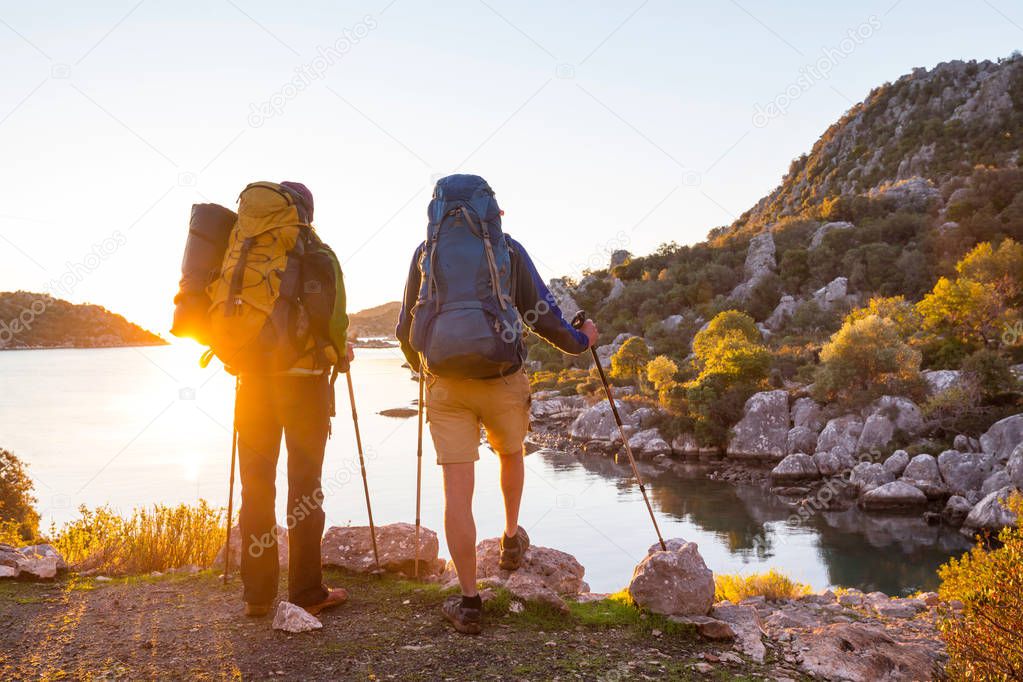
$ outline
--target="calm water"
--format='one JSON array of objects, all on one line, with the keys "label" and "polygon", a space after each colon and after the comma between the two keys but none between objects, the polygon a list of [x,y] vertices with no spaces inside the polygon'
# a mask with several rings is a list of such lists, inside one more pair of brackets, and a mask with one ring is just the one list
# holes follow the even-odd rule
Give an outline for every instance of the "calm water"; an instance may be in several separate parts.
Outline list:
[{"label": "calm water", "polygon": [[[187,344],[153,348],[0,352],[0,443],[28,462],[45,524],[73,519],[78,506],[108,504],[124,512],[142,504],[192,502],[202,497],[218,505],[226,505],[234,379],[219,369],[198,369],[199,348]],[[894,593],[935,586],[934,568],[967,545],[953,530],[928,527],[917,518],[868,517],[852,512],[821,512],[804,524],[790,523],[791,509],[761,489],[706,480],[700,468],[679,466],[666,473],[650,473],[650,490],[663,535],[695,541],[714,572],[752,572],[774,567],[817,588],[851,586]],[[594,591],[612,591],[626,585],[633,567],[655,540],[639,492],[626,475],[626,468],[602,457],[542,451],[530,455],[521,519],[536,544],[557,547],[575,555],[586,568],[586,578]],[[397,350],[360,350],[353,372],[376,522],[414,521],[416,420],[379,416],[380,410],[411,405],[417,392]],[[328,525],[367,523],[347,396],[341,378],[333,437],[328,443],[324,473]],[[480,538],[499,534],[503,518],[497,483],[497,458],[484,447],[477,473],[476,515]],[[444,556],[439,473],[428,437],[424,451],[423,524],[439,532]],[[278,490],[285,490],[282,464]]]}]

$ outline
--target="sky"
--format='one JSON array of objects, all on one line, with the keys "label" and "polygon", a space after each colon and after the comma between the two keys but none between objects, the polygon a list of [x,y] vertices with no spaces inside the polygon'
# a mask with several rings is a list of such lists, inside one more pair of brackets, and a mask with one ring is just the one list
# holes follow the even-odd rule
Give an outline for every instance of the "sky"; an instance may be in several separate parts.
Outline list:
[{"label": "sky", "polygon": [[458,171],[486,176],[505,211],[504,228],[526,246],[546,279],[606,266],[609,252],[619,247],[643,255],[665,242],[695,243],[713,227],[729,223],[777,185],[792,159],[807,151],[823,131],[872,88],[917,68],[955,59],[998,59],[1023,46],[1023,7],[1008,0],[945,2],[926,0],[797,3],[748,0],[709,2],[642,1],[372,0],[316,2],[118,0],[86,3],[0,1],[0,291],[23,289],[102,305],[167,336],[191,203],[213,202],[232,207],[243,185],[256,180],[305,182],[316,196],[316,228],[342,258],[352,311],[400,298],[412,251],[425,234],[426,208],[436,178]]}]

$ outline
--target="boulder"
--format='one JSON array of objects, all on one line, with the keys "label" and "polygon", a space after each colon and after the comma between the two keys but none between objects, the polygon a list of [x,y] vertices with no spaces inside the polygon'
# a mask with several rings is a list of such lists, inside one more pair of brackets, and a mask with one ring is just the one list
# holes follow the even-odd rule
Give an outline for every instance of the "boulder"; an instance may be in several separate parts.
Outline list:
[{"label": "boulder", "polygon": [[585,399],[581,396],[562,396],[545,399],[537,399],[535,395],[530,408],[531,417],[535,419],[575,419],[586,406]]},{"label": "boulder", "polygon": [[952,495],[948,500],[941,514],[947,522],[953,525],[961,525],[972,509],[972,506],[966,498],[956,495]]},{"label": "boulder", "polygon": [[941,477],[936,459],[928,454],[919,454],[910,460],[900,478],[901,481],[917,487],[930,499],[937,499],[947,495],[948,490]]},{"label": "boulder", "polygon": [[1010,485],[984,497],[970,512],[964,521],[960,531],[971,537],[974,533],[983,530],[997,531],[1016,522],[1016,515],[1005,506],[1005,502],[1016,489]]},{"label": "boulder", "polygon": [[655,613],[666,615],[706,615],[713,604],[715,588],[712,572],[706,566],[696,544],[680,539],[671,539],[666,542],[667,551],[661,550],[658,543],[649,548],[648,555],[636,566],[628,588],[630,595],[638,605]]},{"label": "boulder", "polygon": [[914,437],[920,434],[925,428],[923,413],[917,404],[908,398],[900,396],[892,396],[886,395],[877,399],[867,408],[865,416],[882,415],[890,419],[895,428],[910,437]]},{"label": "boulder", "polygon": [[995,464],[1005,464],[1013,451],[1023,440],[1023,414],[1017,414],[1003,419],[992,425],[980,438],[981,450],[993,456]]},{"label": "boulder", "polygon": [[614,268],[627,263],[631,260],[632,255],[628,250],[620,249],[612,251],[609,263],[609,269],[613,270]]},{"label": "boulder", "polygon": [[276,609],[272,625],[273,629],[293,633],[301,633],[321,629],[323,626],[321,622],[301,607],[286,601],[281,601]]},{"label": "boulder", "polygon": [[759,283],[776,268],[775,249],[775,243],[771,231],[766,231],[757,235],[750,241],[744,266],[745,280],[735,287],[729,294],[729,298],[739,301],[747,300]]},{"label": "boulder", "polygon": [[1005,471],[1012,484],[1023,490],[1023,441],[1013,449],[1008,460]]},{"label": "boulder", "polygon": [[980,452],[979,440],[967,436],[963,434],[958,434],[953,441],[953,449],[962,452]]},{"label": "boulder", "polygon": [[824,425],[823,413],[821,405],[811,398],[807,397],[802,397],[794,400],[791,410],[792,422],[794,427],[804,427],[819,434]]},{"label": "boulder", "polygon": [[889,202],[893,209],[907,210],[917,212],[925,212],[941,202],[941,193],[928,179],[918,176],[913,176],[898,181],[893,184],[877,188],[870,191],[870,196],[881,198]]},{"label": "boulder", "polygon": [[682,433],[673,438],[670,446],[674,454],[694,454],[699,453],[702,449],[693,434],[687,433]]},{"label": "boulder", "polygon": [[605,300],[608,301],[612,301],[620,297],[624,293],[625,285],[623,281],[615,277],[613,280],[612,286]]},{"label": "boulder", "polygon": [[[575,419],[569,429],[569,435],[575,439],[587,441],[601,441],[609,443],[620,439],[618,430],[610,404],[605,399],[583,410]],[[633,415],[634,409],[631,404],[616,399],[616,406],[624,424],[628,426],[637,426],[638,420]]]},{"label": "boulder", "polygon": [[[557,595],[571,596],[590,591],[583,579],[585,569],[571,554],[555,549],[532,545],[525,553],[522,565],[516,572],[503,571],[498,565],[500,552],[499,538],[489,538],[479,542],[476,547],[477,575],[479,579],[487,579],[496,584],[505,586],[510,592],[514,588],[525,591],[538,589],[537,584]],[[453,562],[449,562],[441,580],[449,583],[458,577]]]},{"label": "boulder", "polygon": [[878,453],[887,446],[895,435],[895,424],[887,417],[881,414],[872,414],[865,420],[857,446],[857,452],[863,452]]},{"label": "boulder", "polygon": [[[287,566],[289,561],[289,552],[288,531],[284,526],[276,525],[276,544],[280,566],[283,568]],[[238,524],[233,524],[231,531],[231,570],[238,570],[240,566],[242,549],[240,528]],[[269,538],[263,538],[253,545],[256,552],[267,551],[272,544],[274,540]],[[213,563],[214,567],[222,568],[224,564],[224,547],[221,547]]]},{"label": "boulder", "polygon": [[678,314],[671,315],[664,319],[659,323],[662,330],[669,333],[678,331],[685,320],[685,316]]},{"label": "boulder", "polygon": [[555,278],[550,280],[549,285],[549,291],[554,297],[565,319],[570,320],[579,312],[580,308],[572,295],[566,279],[562,278]]},{"label": "boulder", "polygon": [[960,372],[956,370],[926,370],[920,373],[931,394],[941,393],[958,384],[960,380]]},{"label": "boulder", "polygon": [[852,682],[905,681],[928,680],[932,678],[937,658],[934,653],[922,644],[895,640],[880,627],[854,622],[832,624],[806,631],[797,631],[793,639],[793,648],[802,653],[801,669],[811,675],[829,680],[846,680]]},{"label": "boulder", "polygon": [[872,462],[860,462],[853,467],[850,479],[850,483],[858,489],[861,494],[866,493],[888,483],[894,481],[894,476],[884,468],[883,464]]},{"label": "boulder", "polygon": [[792,316],[799,307],[799,301],[789,294],[781,297],[779,302],[771,314],[764,321],[764,326],[771,331],[777,331],[781,329]]},{"label": "boulder", "polygon": [[857,415],[846,415],[828,421],[819,435],[816,447],[817,452],[826,452],[838,447],[843,447],[848,453],[854,453],[858,447],[858,443],[863,427],[863,422]]},{"label": "boulder", "polygon": [[813,250],[819,247],[826,235],[831,232],[852,229],[854,228],[853,223],[845,221],[835,221],[825,223],[816,229],[811,239],[808,249]]},{"label": "boulder", "polygon": [[815,463],[822,476],[830,477],[844,474],[851,471],[856,464],[856,460],[851,453],[842,447],[836,447],[829,451],[816,452],[813,457]]},{"label": "boulder", "polygon": [[30,546],[19,549],[10,545],[0,544],[0,578],[15,578],[35,580],[51,580],[56,577],[59,570],[66,570],[66,564],[61,556],[49,545],[38,545]]},{"label": "boulder", "polygon": [[816,450],[817,432],[805,426],[796,426],[789,430],[786,439],[786,451],[788,454],[799,453],[812,453]]},{"label": "boulder", "polygon": [[820,479],[820,474],[812,456],[801,453],[795,453],[787,456],[769,473],[773,483],[784,484]]},{"label": "boulder", "polygon": [[848,291],[848,278],[844,277],[837,277],[826,285],[813,293],[812,300],[823,310],[830,310],[838,306],[853,304],[857,299],[855,295],[850,295]]},{"label": "boulder", "polygon": [[762,640],[763,628],[759,614],[754,607],[747,605],[738,605],[727,602],[721,602],[713,606],[710,617],[729,623],[736,635],[735,647],[758,663],[763,663],[766,655],[766,648]]},{"label": "boulder", "polygon": [[[323,565],[337,566],[357,573],[369,573],[376,569],[372,547],[372,541],[368,526],[332,526],[326,531],[321,544],[321,556]],[[415,568],[415,525],[408,523],[396,523],[376,526],[377,545],[381,569],[389,572],[412,576]],[[444,567],[444,562],[438,559],[439,544],[437,534],[428,528],[420,527],[420,576],[438,575]]]},{"label": "boulder", "polygon": [[[990,474],[984,481],[979,490],[980,498],[1008,486],[1015,485],[1007,470],[999,469]],[[968,498],[971,495],[967,494]]]},{"label": "boulder", "polygon": [[861,507],[868,511],[884,511],[910,509],[925,506],[927,502],[927,497],[921,490],[914,486],[901,481],[894,481],[882,485],[864,494],[859,501]]},{"label": "boulder", "polygon": [[743,416],[733,428],[733,436],[729,441],[726,453],[731,457],[757,459],[781,459],[786,455],[789,421],[788,394],[782,390],[755,393],[745,403]]},{"label": "boulder", "polygon": [[654,456],[660,454],[666,454],[672,451],[671,446],[665,441],[656,428],[652,428],[639,431],[629,438],[629,446],[635,455],[640,456]]},{"label": "boulder", "polygon": [[884,461],[883,466],[893,477],[897,477],[901,476],[910,460],[908,453],[904,450],[896,450]]},{"label": "boulder", "polygon": [[730,623],[707,616],[669,616],[669,620],[680,624],[692,626],[700,636],[710,640],[719,641],[731,641],[736,639],[736,634]]},{"label": "boulder", "polygon": [[990,471],[987,457],[980,453],[965,453],[954,450],[946,450],[939,455],[937,459],[938,469],[948,491],[954,495],[966,496],[970,491],[980,489]]},{"label": "boulder", "polygon": [[507,579],[502,581],[492,577],[487,579],[487,582],[502,586],[515,596],[524,601],[538,602],[553,607],[566,615],[569,611],[569,607],[562,597],[548,586],[541,578],[533,574],[516,572],[511,573]]}]

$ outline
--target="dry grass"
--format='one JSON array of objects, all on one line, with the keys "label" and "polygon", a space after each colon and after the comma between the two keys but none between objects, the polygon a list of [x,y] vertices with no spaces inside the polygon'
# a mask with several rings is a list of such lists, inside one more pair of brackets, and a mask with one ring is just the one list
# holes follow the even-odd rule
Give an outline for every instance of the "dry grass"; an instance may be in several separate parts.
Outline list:
[{"label": "dry grass", "polygon": [[190,565],[209,566],[224,543],[224,510],[211,508],[204,500],[195,505],[181,505],[174,507],[159,505],[134,510],[130,517],[123,517],[106,506],[92,510],[80,507],[81,518],[64,525],[54,536],[53,544],[71,566],[78,571],[95,570],[112,575],[138,574]]},{"label": "dry grass", "polygon": [[774,569],[770,569],[768,572],[744,576],[737,574],[715,575],[715,601],[727,600],[737,604],[748,597],[762,596],[771,601],[796,598],[807,594],[811,591],[809,586],[794,581]]}]

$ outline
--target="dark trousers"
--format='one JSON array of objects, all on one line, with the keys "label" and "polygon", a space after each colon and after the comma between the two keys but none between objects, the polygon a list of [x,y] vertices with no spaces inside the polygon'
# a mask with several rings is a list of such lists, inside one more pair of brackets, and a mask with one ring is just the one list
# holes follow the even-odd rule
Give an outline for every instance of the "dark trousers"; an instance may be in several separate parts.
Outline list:
[{"label": "dark trousers", "polygon": [[279,564],[276,538],[275,483],[282,433],[287,446],[288,503],[284,525],[288,526],[289,564],[288,575],[289,601],[302,606],[318,603],[328,595],[322,581],[321,546],[325,517],[322,506],[321,474],[332,403],[331,388],[326,376],[269,376],[248,375],[241,377],[237,398],[238,446],[241,487],[240,531],[242,539],[241,573],[246,603],[270,604],[276,596],[279,578]]}]

